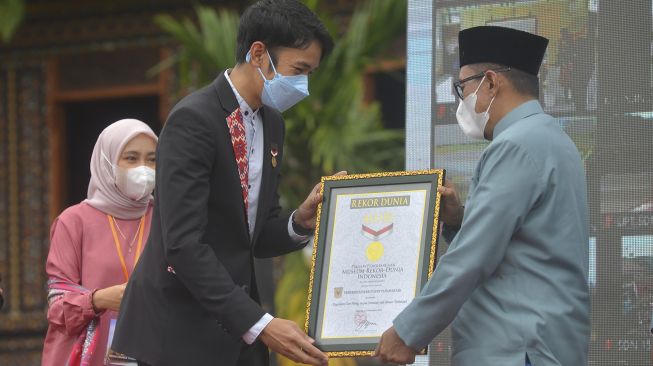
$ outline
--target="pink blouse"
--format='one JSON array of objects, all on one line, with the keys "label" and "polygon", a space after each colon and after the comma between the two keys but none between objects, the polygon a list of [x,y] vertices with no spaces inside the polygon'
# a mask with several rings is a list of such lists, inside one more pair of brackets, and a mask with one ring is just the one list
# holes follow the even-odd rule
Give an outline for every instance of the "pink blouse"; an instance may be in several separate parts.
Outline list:
[{"label": "pink blouse", "polygon": [[[99,342],[92,360],[92,366],[104,364],[110,321],[116,318],[117,312],[107,311],[96,314],[93,308],[91,300],[93,290],[101,289],[125,283],[125,278],[107,215],[88,204],[83,202],[65,210],[53,223],[50,236],[50,248],[46,266],[48,277],[72,282],[92,291],[86,294],[69,292],[49,305],[47,316],[49,325],[45,341],[41,365],[64,366],[76,340],[92,319],[99,315]],[[140,224],[140,219],[130,220],[115,219],[117,226],[117,233],[127,268],[130,274],[133,270],[138,243],[137,231]],[[150,229],[152,206],[150,205],[146,213],[143,244],[145,246]]]}]

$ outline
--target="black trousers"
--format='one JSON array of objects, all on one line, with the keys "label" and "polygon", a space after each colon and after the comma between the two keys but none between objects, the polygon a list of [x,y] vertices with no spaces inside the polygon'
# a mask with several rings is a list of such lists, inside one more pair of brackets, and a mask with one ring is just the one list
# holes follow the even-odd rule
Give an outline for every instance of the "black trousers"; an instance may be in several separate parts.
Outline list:
[{"label": "black trousers", "polygon": [[[267,348],[260,341],[256,341],[252,346],[245,346],[237,362],[238,366],[264,366],[269,364],[269,356]],[[141,361],[137,361],[137,366],[153,366]]]}]

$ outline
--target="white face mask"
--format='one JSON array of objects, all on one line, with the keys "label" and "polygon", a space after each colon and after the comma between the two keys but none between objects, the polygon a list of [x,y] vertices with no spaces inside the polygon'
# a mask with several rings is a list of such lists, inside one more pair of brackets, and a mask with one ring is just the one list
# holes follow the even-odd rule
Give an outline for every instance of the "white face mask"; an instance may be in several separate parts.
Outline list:
[{"label": "white face mask", "polygon": [[128,197],[134,200],[139,201],[148,196],[152,193],[155,186],[155,170],[146,166],[140,166],[135,168],[126,169],[119,167],[115,170],[116,182],[116,186]]},{"label": "white face mask", "polygon": [[109,159],[102,153],[103,157],[112,168],[115,179],[115,183],[119,190],[129,198],[133,200],[139,201],[148,196],[152,193],[155,186],[155,170],[144,165],[139,167],[126,169],[118,166],[111,163]]},{"label": "white face mask", "polygon": [[495,98],[493,97],[486,111],[478,114],[475,110],[477,99],[477,93],[485,78],[484,76],[476,90],[472,94],[461,100],[456,112],[456,117],[459,125],[465,134],[470,137],[476,139],[484,139],[484,130],[489,119],[489,110]]}]

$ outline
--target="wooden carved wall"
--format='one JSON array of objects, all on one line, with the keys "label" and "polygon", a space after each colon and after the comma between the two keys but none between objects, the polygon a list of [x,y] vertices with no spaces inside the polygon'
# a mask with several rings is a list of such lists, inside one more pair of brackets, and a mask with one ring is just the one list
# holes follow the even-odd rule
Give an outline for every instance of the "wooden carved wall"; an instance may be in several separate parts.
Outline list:
[{"label": "wooden carved wall", "polygon": [[38,365],[47,324],[45,315],[46,303],[46,279],[44,266],[48,249],[49,213],[48,182],[48,133],[45,116],[45,69],[42,63],[31,64],[0,65],[0,272],[2,279],[0,286],[4,289],[5,303],[0,313],[0,365]]}]

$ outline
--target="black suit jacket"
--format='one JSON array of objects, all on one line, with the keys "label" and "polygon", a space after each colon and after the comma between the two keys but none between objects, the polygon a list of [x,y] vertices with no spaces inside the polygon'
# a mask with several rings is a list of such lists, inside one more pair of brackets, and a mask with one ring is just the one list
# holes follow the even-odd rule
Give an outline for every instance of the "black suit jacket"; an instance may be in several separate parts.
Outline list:
[{"label": "black suit jacket", "polygon": [[244,365],[267,364],[267,349],[259,343],[249,347],[240,339],[265,313],[258,302],[253,263],[253,258],[278,256],[301,248],[288,235],[289,215],[280,215],[278,191],[281,164],[272,167],[270,151],[274,148],[279,152],[276,158],[280,164],[283,156],[284,124],[280,114],[267,106],[262,109],[264,132],[264,163],[256,225],[252,240],[249,235],[237,167],[226,119],[239,106],[226,77],[222,73],[212,84],[183,98],[171,112],[158,142],[154,212],[149,240],[125,291],[113,343],[113,349],[154,366],[181,365]]}]

